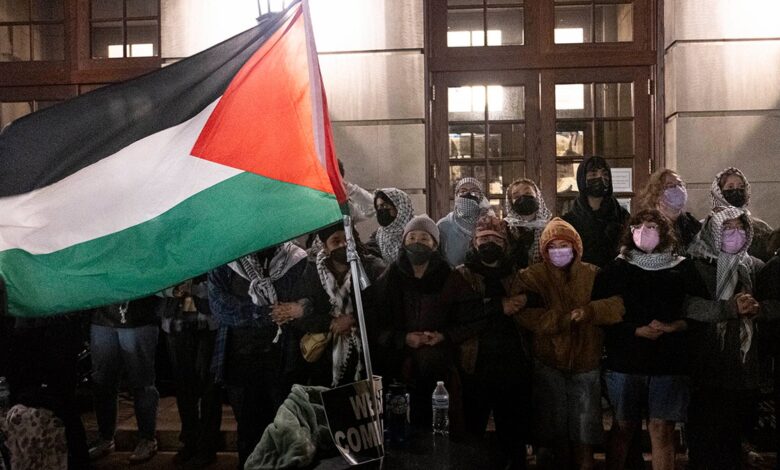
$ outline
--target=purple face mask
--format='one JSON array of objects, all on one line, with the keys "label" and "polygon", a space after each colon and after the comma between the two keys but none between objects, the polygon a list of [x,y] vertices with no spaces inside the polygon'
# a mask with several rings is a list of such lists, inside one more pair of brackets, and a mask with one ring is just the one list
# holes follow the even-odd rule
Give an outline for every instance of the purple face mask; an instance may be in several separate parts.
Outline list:
[{"label": "purple face mask", "polygon": [[743,248],[747,239],[746,231],[743,229],[724,229],[722,235],[721,250],[726,253],[733,254],[739,253]]},{"label": "purple face mask", "polygon": [[663,199],[666,206],[676,211],[681,211],[684,207],[687,201],[687,189],[683,186],[679,185],[671,188],[665,189]]},{"label": "purple face mask", "polygon": [[569,247],[563,248],[552,248],[548,249],[548,253],[551,263],[558,268],[562,268],[567,266],[570,264],[574,257],[573,249]]}]

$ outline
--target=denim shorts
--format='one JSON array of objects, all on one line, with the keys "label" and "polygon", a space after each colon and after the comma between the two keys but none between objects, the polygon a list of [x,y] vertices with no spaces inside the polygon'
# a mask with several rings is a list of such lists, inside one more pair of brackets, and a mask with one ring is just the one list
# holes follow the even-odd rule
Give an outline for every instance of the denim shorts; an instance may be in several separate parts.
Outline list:
[{"label": "denim shorts", "polygon": [[599,369],[581,373],[570,373],[553,368],[536,361],[534,368],[534,380],[533,384],[534,404],[537,411],[537,418],[539,437],[543,446],[563,441],[569,441],[587,444],[600,444],[603,438],[600,373]]},{"label": "denim shorts", "polygon": [[616,419],[622,421],[639,421],[645,416],[650,419],[655,419],[678,422],[685,422],[687,418],[687,411],[690,399],[690,392],[689,377],[680,375],[647,375],[629,374],[611,371],[606,371],[605,376],[608,394]]}]

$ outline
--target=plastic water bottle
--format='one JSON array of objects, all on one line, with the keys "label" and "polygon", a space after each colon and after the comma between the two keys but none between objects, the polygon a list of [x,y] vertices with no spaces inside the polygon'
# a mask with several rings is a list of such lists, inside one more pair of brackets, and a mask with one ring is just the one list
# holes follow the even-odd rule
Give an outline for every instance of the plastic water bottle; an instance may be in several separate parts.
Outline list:
[{"label": "plastic water bottle", "polygon": [[10,406],[10,388],[6,377],[0,377],[0,410],[7,410]]},{"label": "plastic water bottle", "polygon": [[435,389],[432,395],[433,434],[448,435],[449,429],[449,418],[448,414],[449,410],[449,395],[445,387],[443,381],[438,381]]}]

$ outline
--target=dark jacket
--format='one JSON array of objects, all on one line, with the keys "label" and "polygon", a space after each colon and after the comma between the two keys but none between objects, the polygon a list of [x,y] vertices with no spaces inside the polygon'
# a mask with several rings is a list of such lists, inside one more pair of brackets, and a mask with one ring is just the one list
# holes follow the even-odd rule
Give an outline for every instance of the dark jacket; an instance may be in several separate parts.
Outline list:
[{"label": "dark jacket", "polygon": [[607,327],[605,340],[606,354],[605,367],[616,372],[652,375],[676,375],[689,373],[688,348],[688,331],[666,334],[655,340],[635,336],[635,330],[656,320],[664,322],[671,322],[685,318],[685,301],[690,295],[709,299],[709,294],[693,263],[687,259],[671,268],[656,270],[644,270],[618,257],[597,274],[593,295],[594,298],[604,298],[613,295],[622,295],[625,308],[623,322]]},{"label": "dark jacket", "polygon": [[[298,300],[306,299],[305,315],[291,323],[301,335],[307,333],[329,333],[332,318],[330,298],[322,285],[317,268],[316,261],[310,260],[295,287],[293,296]],[[379,330],[376,312],[376,287],[374,283],[385,268],[384,262],[379,258],[369,255],[362,255],[361,261],[371,284],[366,290],[361,291],[361,295],[370,351],[376,351],[376,340]],[[333,378],[332,363],[332,342],[323,353],[317,362],[310,364],[309,371],[309,377],[312,385],[331,386]],[[381,362],[373,360],[372,365],[377,375],[381,370]],[[355,302],[354,289],[355,283],[353,282],[351,291],[353,306]],[[353,314],[357,317],[357,306]],[[372,353],[372,358],[376,359],[376,355]],[[358,326],[356,317],[356,327]]]},{"label": "dark jacket", "polygon": [[673,226],[678,242],[679,247],[678,251],[683,254],[686,253],[688,247],[701,229],[702,223],[693,216],[688,211],[679,215],[675,221]]},{"label": "dark jacket", "polygon": [[628,212],[619,204],[616,198],[612,196],[612,186],[610,181],[608,193],[603,199],[600,208],[596,211],[592,210],[588,202],[586,191],[586,176],[588,163],[594,161],[606,165],[604,159],[594,155],[578,166],[577,179],[579,196],[575,201],[573,209],[562,217],[567,222],[573,226],[581,237],[584,247],[581,261],[603,267],[617,256],[619,241],[629,216]]},{"label": "dark jacket", "polygon": [[117,328],[133,328],[157,324],[160,317],[166,309],[167,305],[166,299],[154,295],[131,301],[127,304],[127,310],[124,316],[121,314],[120,309],[123,304],[117,304],[100,307],[93,310],[91,323],[96,325]]},{"label": "dark jacket", "polygon": [[[769,301],[780,302],[780,251],[771,258],[760,272],[757,279],[757,283],[754,295],[759,302],[764,302]],[[776,322],[772,322],[760,331],[762,343],[766,352],[773,355],[776,359],[780,354],[780,321]],[[780,374],[780,367],[776,367],[776,374]]]}]

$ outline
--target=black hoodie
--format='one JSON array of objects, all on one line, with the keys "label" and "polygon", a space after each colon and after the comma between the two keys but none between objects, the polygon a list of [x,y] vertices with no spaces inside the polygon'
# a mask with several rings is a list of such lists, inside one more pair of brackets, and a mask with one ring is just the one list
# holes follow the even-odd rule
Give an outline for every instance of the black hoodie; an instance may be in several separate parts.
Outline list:
[{"label": "black hoodie", "polygon": [[[567,222],[574,227],[582,239],[583,247],[582,261],[603,267],[617,256],[619,241],[630,214],[621,206],[613,195],[611,170],[603,157],[593,156],[585,160],[579,167],[577,173],[577,180],[579,195],[575,202],[573,209],[562,217]],[[607,193],[603,199],[600,208],[595,211],[589,206],[586,190],[586,177],[587,169],[594,167],[605,167],[609,174],[610,180]]]}]

